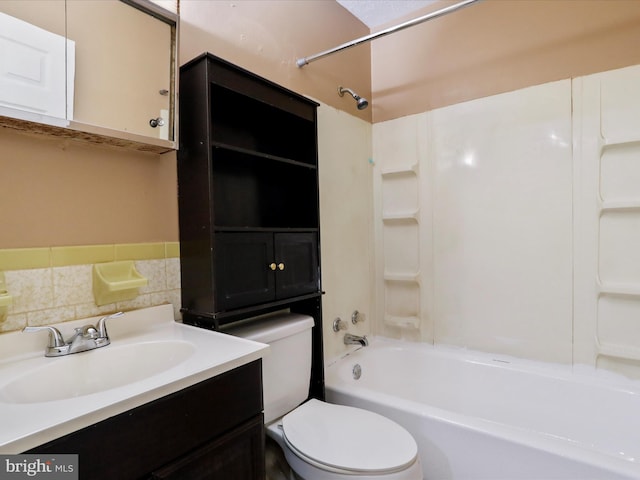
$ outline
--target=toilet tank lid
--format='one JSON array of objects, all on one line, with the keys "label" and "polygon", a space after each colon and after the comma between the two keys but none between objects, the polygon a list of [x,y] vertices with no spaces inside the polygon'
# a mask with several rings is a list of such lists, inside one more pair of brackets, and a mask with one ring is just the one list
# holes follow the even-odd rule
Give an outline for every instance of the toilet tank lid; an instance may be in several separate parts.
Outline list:
[{"label": "toilet tank lid", "polygon": [[227,328],[224,332],[254,341],[268,344],[274,341],[288,337],[310,329],[314,326],[314,320],[311,316],[294,313],[285,313],[261,318],[251,322],[238,326]]}]

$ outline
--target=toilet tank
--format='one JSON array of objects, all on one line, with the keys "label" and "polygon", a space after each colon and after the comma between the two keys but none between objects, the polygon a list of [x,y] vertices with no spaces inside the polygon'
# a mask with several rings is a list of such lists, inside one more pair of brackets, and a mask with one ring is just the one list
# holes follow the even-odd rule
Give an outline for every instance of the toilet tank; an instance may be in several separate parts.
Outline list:
[{"label": "toilet tank", "polygon": [[267,344],[271,347],[262,360],[263,374],[264,420],[266,425],[281,417],[295,408],[308,398],[311,372],[312,341],[311,330],[314,324],[313,318],[306,315],[291,313],[286,313],[263,318],[244,325],[225,329],[225,332],[247,339]]}]

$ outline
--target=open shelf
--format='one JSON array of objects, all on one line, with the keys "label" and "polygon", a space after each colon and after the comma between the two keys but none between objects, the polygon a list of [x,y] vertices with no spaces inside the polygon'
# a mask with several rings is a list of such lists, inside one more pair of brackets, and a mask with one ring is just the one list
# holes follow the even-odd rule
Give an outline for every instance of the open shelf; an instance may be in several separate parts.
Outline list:
[{"label": "open shelf", "polygon": [[318,215],[317,173],[315,168],[302,168],[298,166],[280,162],[264,162],[254,156],[235,150],[214,148],[212,154],[212,177],[211,182],[216,226],[223,227],[294,228],[317,228],[319,220]]},{"label": "open shelf", "polygon": [[287,159],[312,165],[317,165],[316,150],[316,130],[315,123],[283,109],[216,84],[211,84],[211,137],[213,142],[238,147],[244,150],[260,153],[270,158]]}]

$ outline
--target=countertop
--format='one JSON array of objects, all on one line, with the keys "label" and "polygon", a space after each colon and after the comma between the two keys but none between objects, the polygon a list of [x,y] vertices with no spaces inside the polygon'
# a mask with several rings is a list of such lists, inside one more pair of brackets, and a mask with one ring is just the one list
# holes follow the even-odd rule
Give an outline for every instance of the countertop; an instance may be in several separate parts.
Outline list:
[{"label": "countertop", "polygon": [[[123,316],[110,319],[107,324],[111,345],[94,350],[61,357],[48,358],[43,355],[48,341],[48,332],[25,333],[15,332],[0,335],[0,454],[19,453],[185,388],[263,357],[268,349],[268,345],[179,323],[173,320],[173,308],[170,304],[127,312]],[[150,375],[127,384],[93,393],[44,402],[17,402],[3,392],[3,387],[41,368],[44,372],[54,362],[61,362],[58,371],[66,372],[64,363],[73,357],[95,355],[101,350],[121,348],[131,344],[160,342],[164,341],[188,342],[195,347],[187,359],[159,373]],[[89,324],[95,325],[99,317],[52,325],[59,329],[65,338],[69,337],[74,328]],[[112,377],[123,372],[91,372],[99,382],[101,375]],[[146,359],[133,357],[130,368],[135,369],[138,363],[142,365]],[[80,363],[76,360],[70,364],[68,375],[74,375],[73,368]],[[55,379],[47,378],[46,383],[56,389]]]}]

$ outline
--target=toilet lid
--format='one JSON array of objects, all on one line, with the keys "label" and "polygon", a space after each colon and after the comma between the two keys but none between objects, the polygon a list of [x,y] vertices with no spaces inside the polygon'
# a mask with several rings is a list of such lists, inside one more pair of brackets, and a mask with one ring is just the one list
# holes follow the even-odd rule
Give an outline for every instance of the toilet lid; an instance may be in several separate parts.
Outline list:
[{"label": "toilet lid", "polygon": [[283,431],[286,442],[297,452],[317,463],[331,468],[356,472],[383,473],[403,470],[415,461],[417,454],[417,445],[414,439],[404,428],[387,418],[372,412],[353,407],[330,404],[312,399],[283,417],[282,422]]}]

